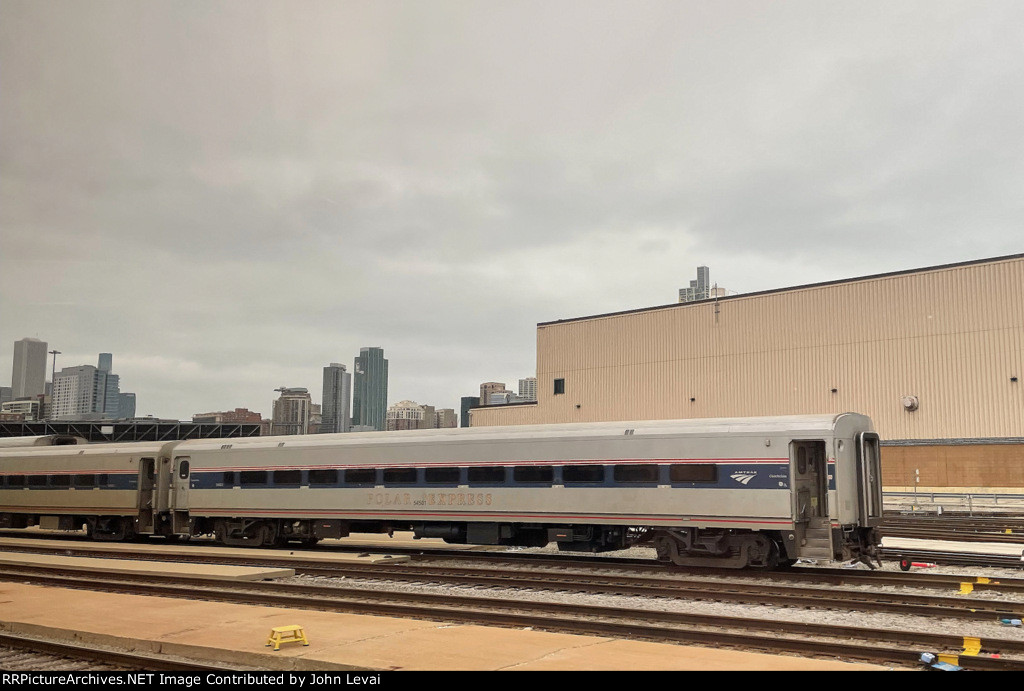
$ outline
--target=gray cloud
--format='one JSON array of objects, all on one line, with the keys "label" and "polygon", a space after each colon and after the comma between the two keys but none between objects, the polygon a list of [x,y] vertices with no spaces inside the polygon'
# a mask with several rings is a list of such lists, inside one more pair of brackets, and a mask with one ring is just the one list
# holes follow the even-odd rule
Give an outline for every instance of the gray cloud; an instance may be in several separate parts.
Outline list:
[{"label": "gray cloud", "polygon": [[318,394],[321,367],[332,360],[351,364],[360,346],[382,345],[391,361],[391,397],[454,407],[486,380],[514,381],[534,372],[537,321],[669,303],[703,263],[730,290],[750,291],[1018,252],[1024,139],[1024,49],[1018,35],[1024,11],[1017,2],[777,3],[629,2],[401,3],[309,2],[299,12],[289,3],[8,2],[0,11],[0,363],[11,361],[13,340],[36,334],[64,352],[58,365],[93,361],[98,351],[112,351],[125,389],[138,392],[140,412],[183,418],[203,410],[245,406],[268,413],[275,386],[306,386]]}]

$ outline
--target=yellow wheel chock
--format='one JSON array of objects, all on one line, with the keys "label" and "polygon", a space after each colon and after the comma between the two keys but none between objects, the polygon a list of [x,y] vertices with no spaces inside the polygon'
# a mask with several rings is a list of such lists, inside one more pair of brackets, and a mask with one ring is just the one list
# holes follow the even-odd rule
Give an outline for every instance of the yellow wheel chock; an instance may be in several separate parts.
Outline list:
[{"label": "yellow wheel chock", "polygon": [[308,641],[302,627],[298,625],[273,627],[264,647],[274,646],[274,651],[279,651],[281,643],[301,642],[305,646],[309,645]]}]

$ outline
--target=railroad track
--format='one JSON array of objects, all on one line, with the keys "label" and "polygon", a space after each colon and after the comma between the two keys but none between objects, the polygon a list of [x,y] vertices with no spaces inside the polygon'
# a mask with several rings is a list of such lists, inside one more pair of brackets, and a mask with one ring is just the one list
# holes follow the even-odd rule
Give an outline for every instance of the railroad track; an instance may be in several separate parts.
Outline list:
[{"label": "railroad track", "polygon": [[164,597],[197,598],[250,605],[297,608],[416,618],[449,622],[534,628],[553,631],[711,646],[828,657],[885,664],[915,665],[921,652],[960,654],[961,667],[982,670],[1024,670],[1024,640],[986,639],[980,642],[980,654],[967,656],[961,654],[967,642],[962,636],[896,630],[733,617],[606,606],[571,604],[488,597],[372,590],[349,587],[217,582],[99,574],[77,573],[43,573],[29,569],[0,572],[0,578],[31,580],[35,584]]},{"label": "railroad track", "polygon": [[18,634],[0,632],[0,667],[5,671],[49,671],[53,670],[100,671],[224,671],[225,663],[206,663],[150,653],[123,651],[99,648],[92,644],[46,639]]},{"label": "railroad track", "polygon": [[[902,573],[835,568],[792,568],[770,572],[717,569],[684,569],[646,559],[570,558],[558,555],[443,550],[440,554],[411,554],[415,561],[384,566],[349,562],[326,563],[322,560],[303,558],[312,551],[252,550],[252,555],[242,556],[217,550],[163,553],[123,545],[97,546],[90,543],[88,548],[24,545],[0,550],[63,556],[79,556],[179,562],[291,568],[301,574],[330,577],[385,577],[397,580],[415,581],[433,578],[454,581],[461,577],[467,584],[478,578],[477,584],[525,583],[524,578],[543,578],[554,584],[559,577],[591,580],[594,592],[604,592],[600,586],[619,586],[623,594],[651,594],[658,583],[672,583],[690,577],[706,580],[712,576],[741,582],[766,583],[775,588],[780,584],[890,586],[925,588],[938,591],[958,590],[963,582],[972,582],[976,591],[994,591],[1024,594],[1024,579],[998,578],[985,582],[973,577],[922,572]],[[936,553],[893,549],[891,557],[894,561],[904,554],[915,560],[925,561]],[[524,572],[523,565],[548,569],[561,569],[564,573]],[[457,564],[491,564],[495,567],[471,568]]]}]

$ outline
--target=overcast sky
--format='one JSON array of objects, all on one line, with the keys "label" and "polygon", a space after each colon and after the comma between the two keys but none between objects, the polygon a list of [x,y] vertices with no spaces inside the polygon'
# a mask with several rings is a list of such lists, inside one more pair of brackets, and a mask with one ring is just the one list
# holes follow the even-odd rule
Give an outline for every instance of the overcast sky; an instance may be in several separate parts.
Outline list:
[{"label": "overcast sky", "polygon": [[672,303],[702,265],[729,291],[746,292],[1021,252],[1024,211],[1024,2],[835,2],[441,1],[380,2],[107,2],[2,0],[0,21],[0,384],[9,385],[14,341],[30,335],[61,351],[57,366],[95,364],[98,352],[111,352],[123,391],[137,392],[138,414],[189,420],[193,413],[247,407],[269,417],[276,386],[307,387],[319,403],[324,364],[352,364],[361,346],[381,346],[390,362],[389,404],[405,399],[454,409],[484,381],[516,382],[535,373],[537,322]]}]

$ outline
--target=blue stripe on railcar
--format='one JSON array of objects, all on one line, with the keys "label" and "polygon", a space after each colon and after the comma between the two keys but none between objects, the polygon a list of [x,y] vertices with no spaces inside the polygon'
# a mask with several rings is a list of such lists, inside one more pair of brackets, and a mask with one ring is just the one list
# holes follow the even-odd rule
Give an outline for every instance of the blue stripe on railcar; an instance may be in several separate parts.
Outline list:
[{"label": "blue stripe on railcar", "polygon": [[[513,487],[534,488],[541,486],[564,485],[568,488],[638,488],[668,485],[678,488],[713,489],[790,489],[790,476],[788,463],[768,464],[728,463],[716,465],[718,471],[716,481],[671,481],[669,473],[670,465],[658,464],[659,473],[657,482],[615,482],[611,469],[615,464],[609,464],[603,480],[599,482],[563,482],[561,470],[557,465],[553,481],[540,483],[515,481],[512,473],[507,473],[505,482],[468,482],[464,466],[458,482],[442,483],[429,483],[424,481],[422,470],[418,470],[417,483],[383,483],[379,471],[373,483],[345,483],[340,479],[333,483],[318,483],[310,485],[308,469],[302,469],[301,482],[273,483],[273,471],[266,471],[265,481],[257,483],[241,482],[237,472],[228,471],[233,477],[229,482],[225,482],[225,471],[215,470],[193,471],[190,480],[190,488],[199,490],[240,488],[251,489],[296,488],[300,486],[310,486],[315,489],[350,488],[361,488],[377,486],[382,484],[386,487],[416,487],[424,489],[463,486]],[[830,471],[830,489],[834,489],[834,480]]]}]

